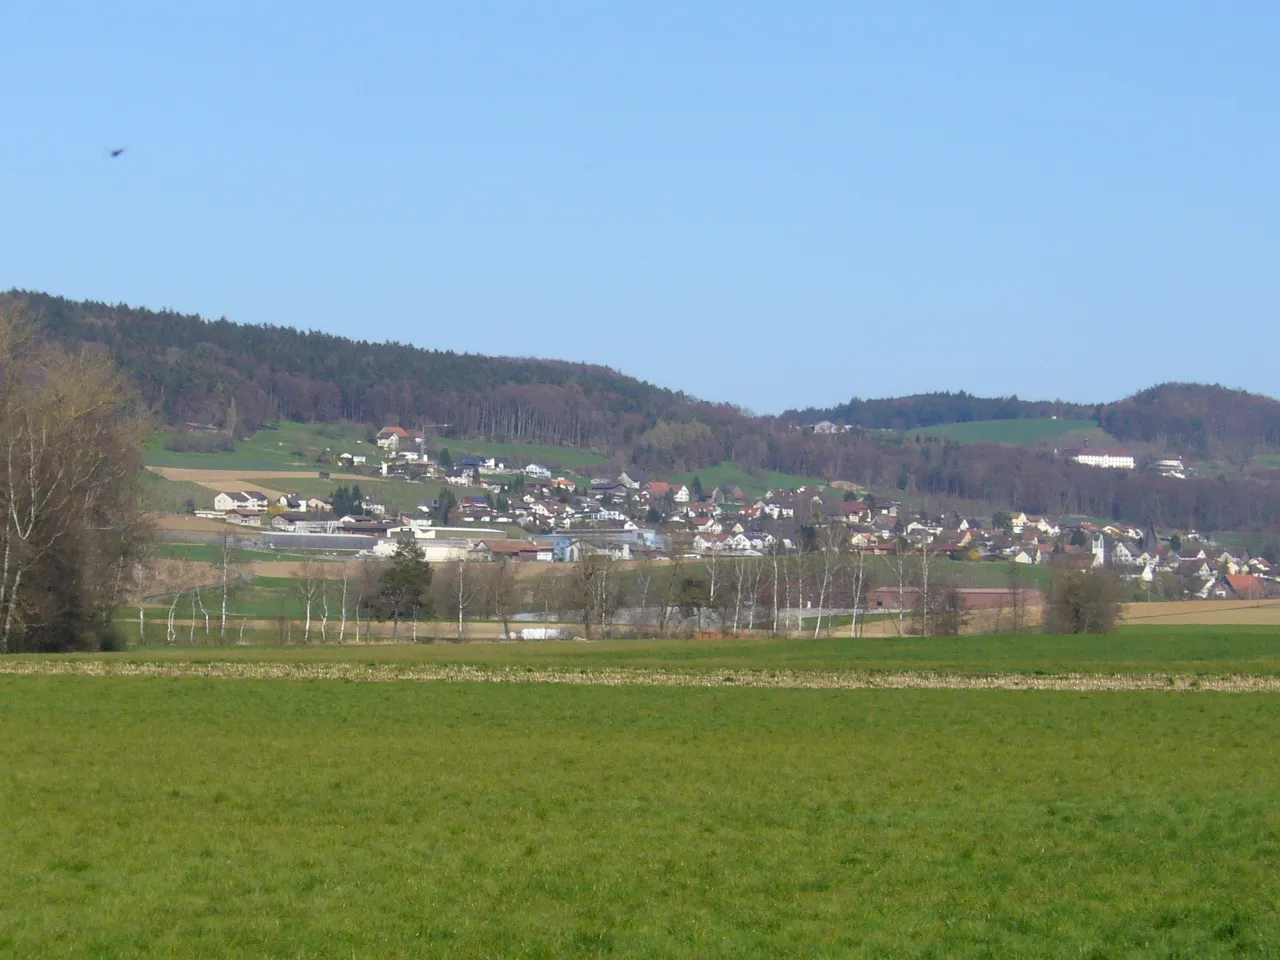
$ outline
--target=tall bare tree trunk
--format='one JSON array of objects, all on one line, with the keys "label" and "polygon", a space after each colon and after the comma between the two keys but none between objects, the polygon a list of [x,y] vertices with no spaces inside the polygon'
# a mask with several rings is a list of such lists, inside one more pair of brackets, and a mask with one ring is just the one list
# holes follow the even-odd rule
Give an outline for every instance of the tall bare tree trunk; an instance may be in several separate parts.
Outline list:
[{"label": "tall bare tree trunk", "polygon": [[230,560],[231,556],[229,535],[224,535],[222,545],[222,566],[220,632],[220,637],[225,640],[227,620],[228,590]]},{"label": "tall bare tree trunk", "polygon": [[342,565],[342,591],[341,600],[340,629],[338,641],[341,645],[344,641],[347,616],[347,603],[348,581],[349,574],[347,565],[344,561]]},{"label": "tall bare tree trunk", "polygon": [[857,637],[857,630],[859,606],[862,600],[865,564],[865,549],[859,549],[855,575],[850,630],[850,639]]},{"label": "tall bare tree trunk", "polygon": [[458,560],[456,574],[457,582],[457,642],[463,642],[463,622],[465,602],[465,587],[464,583],[465,573],[465,561]]}]

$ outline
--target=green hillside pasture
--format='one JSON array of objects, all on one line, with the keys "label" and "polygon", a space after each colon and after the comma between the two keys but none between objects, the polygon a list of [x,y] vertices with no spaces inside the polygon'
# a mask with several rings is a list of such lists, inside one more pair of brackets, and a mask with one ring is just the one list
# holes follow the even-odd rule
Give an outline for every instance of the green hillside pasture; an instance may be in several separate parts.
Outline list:
[{"label": "green hillside pasture", "polygon": [[1263,956],[1280,942],[1277,882],[1280,698],[1264,695],[750,690],[25,677],[0,679],[0,821],[7,869],[0,873],[0,952],[13,957],[558,957],[591,956],[699,958],[864,957]]},{"label": "green hillside pasture", "polygon": [[606,462],[605,458],[592,451],[549,445],[439,439],[433,442],[433,449],[447,448],[455,460],[463,456],[497,456],[506,457],[514,464],[540,463],[553,469],[590,473],[591,467]]},{"label": "green hillside pasture", "polygon": [[705,492],[709,493],[719,485],[739,486],[750,497],[759,497],[769,490],[774,489],[793,491],[802,486],[811,487],[823,486],[823,480],[801,477],[769,470],[750,471],[734,462],[723,462],[713,466],[667,478],[672,482],[690,484],[696,475],[699,479]]},{"label": "green hillside pasture", "polygon": [[[238,660],[292,663],[351,661],[376,664],[465,664],[491,668],[588,669],[620,668],[714,673],[719,670],[772,671],[920,671],[979,676],[1015,673],[1046,674],[1152,674],[1280,676],[1280,637],[1269,627],[1140,626],[1123,628],[1106,636],[1015,635],[948,637],[776,639],[577,641],[516,643],[474,642],[464,644],[285,647],[277,646],[275,634],[262,637],[267,646],[191,648],[146,647],[119,654],[91,654],[86,658],[140,662]],[[279,592],[256,602],[244,594],[235,598],[234,609],[265,617],[279,617]],[[122,623],[128,626],[130,611],[122,611]],[[270,578],[256,578],[256,587]]]},{"label": "green hillside pasture", "polygon": [[214,491],[190,481],[170,481],[148,470],[143,470],[141,474],[139,502],[143,510],[158,513],[185,512],[188,500],[194,501],[197,509],[212,509]]},{"label": "green hillside pasture", "polygon": [[157,434],[148,440],[145,450],[145,464],[152,466],[228,470],[323,469],[315,463],[316,456],[328,448],[336,454],[344,452],[374,454],[379,453],[376,447],[364,441],[366,429],[361,425],[330,423],[302,424],[281,420],[277,425],[265,427],[249,438],[238,441],[234,452],[202,453],[181,453],[164,450],[165,434]]},{"label": "green hillside pasture", "polygon": [[962,445],[980,443],[1011,445],[1032,445],[1069,440],[1074,443],[1082,443],[1087,437],[1093,445],[1114,445],[1118,442],[1099,428],[1096,422],[1087,420],[1071,420],[1044,418],[1008,419],[949,424],[904,431],[909,439],[915,436],[945,438]]}]

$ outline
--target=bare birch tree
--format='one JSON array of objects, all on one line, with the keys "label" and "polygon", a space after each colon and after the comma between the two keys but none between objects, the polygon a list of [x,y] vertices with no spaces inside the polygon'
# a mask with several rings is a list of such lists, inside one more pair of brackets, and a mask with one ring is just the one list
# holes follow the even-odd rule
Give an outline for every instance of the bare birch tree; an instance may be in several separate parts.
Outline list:
[{"label": "bare birch tree", "polygon": [[819,635],[824,615],[824,606],[828,598],[830,589],[837,576],[844,546],[847,539],[847,528],[829,519],[819,527],[817,533],[818,563],[818,611],[813,634],[815,640]]}]

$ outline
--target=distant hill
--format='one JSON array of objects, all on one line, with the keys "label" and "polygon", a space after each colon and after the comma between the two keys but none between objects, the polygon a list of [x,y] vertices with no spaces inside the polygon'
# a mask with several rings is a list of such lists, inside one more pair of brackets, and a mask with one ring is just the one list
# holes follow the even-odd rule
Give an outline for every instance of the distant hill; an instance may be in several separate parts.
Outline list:
[{"label": "distant hill", "polygon": [[920,394],[897,398],[869,399],[853,398],[847,403],[828,408],[810,408],[785,412],[783,416],[804,423],[811,424],[826,420],[869,429],[909,430],[946,424],[1009,419],[1057,417],[1072,420],[1097,420],[1098,406],[1057,401],[1024,401],[1015,396],[1004,398],[982,398],[961,391]]},{"label": "distant hill", "polygon": [[[880,494],[936,504],[1104,516],[1137,524],[1213,530],[1280,530],[1280,471],[1245,468],[1181,481],[1147,472],[1091,469],[1054,455],[1052,438],[1095,430],[1096,422],[1119,439],[1241,458],[1253,451],[1280,450],[1280,402],[1218,387],[1168,384],[1103,407],[942,393],[886,400],[853,400],[836,408],[795,412],[790,417],[753,417],[730,405],[705,402],[602,367],[572,362],[460,354],[391,343],[373,343],[279,326],[239,325],[226,321],[14,291],[0,296],[0,303],[20,303],[28,320],[55,340],[109,353],[160,417],[172,426],[192,422],[224,427],[231,418],[243,435],[274,419],[433,428],[451,441],[534,444],[592,452],[604,461],[670,477],[720,470],[744,486],[772,486],[779,475],[851,482]],[[826,419],[855,425],[851,431],[818,433],[802,425]]]},{"label": "distant hill", "polygon": [[1174,449],[1197,456],[1224,455],[1240,461],[1258,452],[1280,449],[1280,401],[1268,397],[1214,385],[1167,383],[1150,388],[1109,406],[1101,414],[1101,423],[1107,431],[1122,440],[1164,442]]},{"label": "distant hill", "polygon": [[1280,400],[1215,385],[1166,382],[1124,399],[1096,405],[1049,401],[1026,401],[1014,396],[1006,398],[982,398],[963,392],[943,392],[882,399],[855,399],[832,407],[789,411],[783,416],[808,425],[826,420],[868,429],[912,431],[975,423],[973,430],[939,430],[934,434],[968,442],[987,440],[1003,443],[1037,442],[1044,431],[1035,428],[1003,430],[993,426],[994,421],[1041,420],[1089,421],[1121,441],[1161,443],[1178,452],[1200,457],[1222,456],[1240,463],[1256,453],[1280,450]]},{"label": "distant hill", "polygon": [[110,353],[161,417],[170,423],[197,422],[223,425],[234,397],[239,426],[250,431],[276,416],[301,421],[346,419],[371,423],[448,424],[457,434],[508,438],[527,442],[609,447],[624,445],[664,420],[715,423],[741,418],[734,408],[705,403],[600,366],[563,361],[485,356],[424,349],[396,343],[374,343],[280,326],[243,325],[173,312],[91,302],[76,302],[40,293],[13,291],[0,295],[0,302],[20,302],[25,316],[58,341],[96,345]]}]

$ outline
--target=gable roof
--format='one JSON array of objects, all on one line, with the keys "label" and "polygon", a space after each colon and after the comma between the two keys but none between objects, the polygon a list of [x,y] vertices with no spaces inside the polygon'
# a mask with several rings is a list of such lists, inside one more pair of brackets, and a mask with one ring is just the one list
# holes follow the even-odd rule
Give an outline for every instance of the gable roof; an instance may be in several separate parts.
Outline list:
[{"label": "gable roof", "polygon": [[1256,575],[1228,575],[1224,578],[1233,593],[1243,598],[1261,598],[1264,593],[1264,588],[1261,580]]}]

